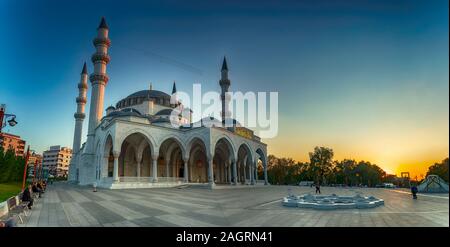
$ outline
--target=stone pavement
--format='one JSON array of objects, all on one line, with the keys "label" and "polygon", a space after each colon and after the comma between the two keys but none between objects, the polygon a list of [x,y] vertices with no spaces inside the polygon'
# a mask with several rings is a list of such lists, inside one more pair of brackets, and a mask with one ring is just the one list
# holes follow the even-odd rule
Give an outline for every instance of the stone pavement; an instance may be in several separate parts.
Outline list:
[{"label": "stone pavement", "polygon": [[308,226],[321,227],[371,226],[390,227],[449,226],[449,201],[448,194],[419,195],[419,200],[413,200],[407,191],[385,189],[365,188],[350,189],[325,187],[321,188],[323,194],[353,194],[357,191],[384,199],[386,205],[372,209],[358,209],[327,211],[321,211],[310,209],[288,208],[281,206],[281,198],[287,195],[287,191],[290,187],[293,193],[301,194],[315,191],[309,187],[287,186],[272,186],[208,190],[210,189],[189,187],[183,188],[167,188],[112,190],[101,189],[93,193],[92,188],[72,185],[64,183],[55,183],[48,186],[47,191],[33,209],[31,215],[22,226],[48,226],[52,227],[85,226],[104,226],[108,227],[121,226],[232,226],[290,226],[297,227]]}]

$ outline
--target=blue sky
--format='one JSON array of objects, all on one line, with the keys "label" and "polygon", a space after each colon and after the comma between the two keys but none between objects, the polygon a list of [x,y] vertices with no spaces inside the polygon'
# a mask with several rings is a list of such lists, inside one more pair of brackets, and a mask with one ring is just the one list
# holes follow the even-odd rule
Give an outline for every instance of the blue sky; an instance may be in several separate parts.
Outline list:
[{"label": "blue sky", "polygon": [[93,69],[90,57],[94,50],[92,43],[101,16],[105,16],[109,26],[112,43],[110,50],[111,62],[108,66],[109,81],[105,96],[105,107],[136,91],[148,88],[151,81],[154,89],[170,92],[174,79],[179,90],[190,92],[194,82],[202,83],[203,90],[218,90],[219,71],[222,57],[226,54],[230,70],[231,89],[243,91],[279,91],[280,129],[278,137],[266,141],[270,152],[280,156],[287,156],[306,161],[308,152],[318,145],[333,147],[338,158],[368,159],[394,172],[404,167],[419,166],[448,157],[449,82],[448,73],[448,1],[441,0],[427,1],[286,1],[281,4],[274,1],[241,2],[235,1],[56,1],[0,0],[0,103],[7,103],[7,111],[17,114],[18,126],[3,130],[20,135],[38,152],[56,144],[71,146],[73,136],[76,88],[83,62],[87,61],[90,74]]}]

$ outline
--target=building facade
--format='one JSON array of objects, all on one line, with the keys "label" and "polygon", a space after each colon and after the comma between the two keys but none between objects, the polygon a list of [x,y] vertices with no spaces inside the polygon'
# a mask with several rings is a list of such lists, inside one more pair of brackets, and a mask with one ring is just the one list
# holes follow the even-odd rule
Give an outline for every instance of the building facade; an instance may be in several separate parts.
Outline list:
[{"label": "building facade", "polygon": [[70,161],[72,157],[72,149],[66,147],[56,146],[51,146],[48,150],[44,151],[43,154],[42,167],[48,169],[49,173],[53,176],[58,177],[67,177],[68,173]]},{"label": "building facade", "polygon": [[23,157],[24,156],[25,148],[26,141],[22,140],[19,136],[11,134],[5,133],[0,133],[0,143],[4,151],[5,150],[6,151],[10,149],[14,150],[15,155]]},{"label": "building facade", "polygon": [[30,154],[28,161],[28,177],[33,177],[36,164],[42,164],[43,156],[34,152]]},{"label": "building facade", "polygon": [[[104,116],[103,104],[105,88],[108,82],[107,68],[110,58],[108,51],[111,42],[108,36],[109,30],[103,17],[97,31],[97,36],[93,41],[96,51],[91,58],[95,70],[89,77],[91,88],[89,119],[86,143],[81,144],[82,124],[85,118],[84,107],[87,101],[86,97],[88,73],[84,64],[78,86],[79,94],[76,100],[75,126],[73,146],[74,153],[70,165],[69,180],[81,185],[96,184],[100,187],[111,188],[169,187],[187,183],[204,184],[213,188],[216,184],[233,185],[260,185],[267,184],[267,145],[249,129],[242,126],[234,119],[229,119],[228,100],[225,96],[229,89],[231,83],[228,77],[228,66],[224,58],[221,73],[221,79],[218,84],[222,93],[222,120],[207,117],[194,124],[190,118],[186,118],[177,110],[187,111],[176,98],[176,86],[174,81],[171,95],[151,88],[133,93],[118,101],[116,105],[108,107]],[[232,127],[224,127],[223,121],[233,122]],[[175,123],[188,125],[177,127],[172,124]]]}]

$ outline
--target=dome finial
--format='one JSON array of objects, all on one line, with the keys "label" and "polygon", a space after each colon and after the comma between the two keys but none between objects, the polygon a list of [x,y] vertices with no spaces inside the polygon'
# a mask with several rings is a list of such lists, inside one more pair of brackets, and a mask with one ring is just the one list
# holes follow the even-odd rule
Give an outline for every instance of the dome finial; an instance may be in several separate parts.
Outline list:
[{"label": "dome finial", "polygon": [[150,82],[149,89],[151,92],[152,88],[152,83]]}]

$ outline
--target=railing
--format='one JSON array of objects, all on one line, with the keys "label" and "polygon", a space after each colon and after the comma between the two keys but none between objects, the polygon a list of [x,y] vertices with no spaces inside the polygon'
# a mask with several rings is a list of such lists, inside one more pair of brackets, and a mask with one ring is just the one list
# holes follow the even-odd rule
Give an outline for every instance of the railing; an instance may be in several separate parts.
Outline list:
[{"label": "railing", "polygon": [[[142,183],[151,183],[154,181],[153,177],[119,177],[119,182],[137,183],[141,182]],[[158,177],[158,183],[180,183],[184,181],[184,178],[170,177]]]},{"label": "railing", "polygon": [[184,182],[184,178],[180,177],[182,178],[176,177],[158,177],[158,183],[179,183]]},{"label": "railing", "polygon": [[119,177],[119,182],[139,182],[148,183],[153,181],[153,178],[151,177]]}]

